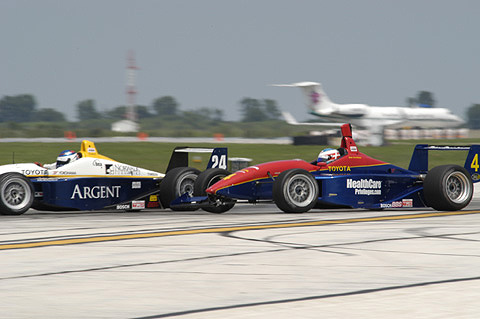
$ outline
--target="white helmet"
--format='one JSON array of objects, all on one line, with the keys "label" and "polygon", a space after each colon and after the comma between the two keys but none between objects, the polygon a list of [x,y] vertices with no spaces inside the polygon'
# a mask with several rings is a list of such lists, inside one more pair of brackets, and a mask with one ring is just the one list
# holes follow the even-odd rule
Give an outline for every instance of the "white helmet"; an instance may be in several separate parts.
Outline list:
[{"label": "white helmet", "polygon": [[340,153],[337,149],[327,148],[326,148],[319,153],[317,162],[324,162],[328,163],[333,161],[339,158],[340,157]]},{"label": "white helmet", "polygon": [[79,158],[77,152],[69,150],[65,150],[61,152],[57,158],[56,167],[58,168],[60,167],[76,160]]}]

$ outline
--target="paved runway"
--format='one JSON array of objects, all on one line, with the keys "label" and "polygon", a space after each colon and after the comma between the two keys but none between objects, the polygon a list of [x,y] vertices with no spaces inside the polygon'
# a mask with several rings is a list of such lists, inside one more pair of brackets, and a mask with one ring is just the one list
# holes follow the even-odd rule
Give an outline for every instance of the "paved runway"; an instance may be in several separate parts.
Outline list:
[{"label": "paved runway", "polygon": [[214,215],[200,211],[176,213],[164,210],[126,213],[111,212],[81,213],[38,212],[33,211],[21,216],[0,216],[0,318],[325,318],[478,318],[480,306],[480,200],[477,196],[463,212],[445,213],[432,211],[398,210],[368,211],[364,210],[337,210],[313,211],[306,214],[283,214],[273,205],[239,205],[226,214]]}]

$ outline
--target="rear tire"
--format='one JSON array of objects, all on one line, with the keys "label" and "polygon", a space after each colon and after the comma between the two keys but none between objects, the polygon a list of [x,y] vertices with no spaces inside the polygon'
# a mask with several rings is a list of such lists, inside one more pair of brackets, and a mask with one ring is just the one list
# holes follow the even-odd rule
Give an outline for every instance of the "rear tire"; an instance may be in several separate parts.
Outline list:
[{"label": "rear tire", "polygon": [[32,182],[25,176],[19,173],[7,173],[0,176],[0,214],[5,215],[20,215],[26,212],[32,205],[34,198],[34,190]]},{"label": "rear tire", "polygon": [[180,167],[169,170],[160,184],[160,202],[164,208],[170,208],[175,211],[184,210],[196,210],[194,209],[178,209],[170,207],[170,203],[177,198],[185,193],[193,194],[194,188],[194,184],[200,172],[198,169],[189,167]]},{"label": "rear tire", "polygon": [[[194,191],[194,196],[204,196],[208,194],[204,191],[217,182],[221,180],[231,173],[225,169],[213,168],[212,169],[208,169],[200,174],[195,182]],[[223,213],[229,210],[234,207],[236,201],[213,196],[209,197],[213,203],[213,205],[209,207],[203,207],[202,209],[208,212],[218,214]]]},{"label": "rear tire", "polygon": [[308,171],[301,169],[291,169],[281,173],[275,180],[273,184],[273,199],[278,208],[287,213],[303,213],[308,211],[314,207],[317,204],[319,191],[319,187],[315,179]]},{"label": "rear tire", "polygon": [[471,201],[473,194],[473,184],[470,176],[466,169],[457,165],[444,165],[435,167],[427,173],[427,175],[424,181],[424,195],[427,205],[439,211],[448,211],[459,210],[467,206]]}]

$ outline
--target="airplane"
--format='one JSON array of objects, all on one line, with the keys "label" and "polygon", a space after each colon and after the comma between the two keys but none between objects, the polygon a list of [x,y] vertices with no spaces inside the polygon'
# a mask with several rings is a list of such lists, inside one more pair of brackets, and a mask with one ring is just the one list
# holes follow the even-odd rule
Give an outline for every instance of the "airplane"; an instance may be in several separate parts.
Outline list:
[{"label": "airplane", "polygon": [[[369,144],[374,145],[383,145],[383,132],[384,128],[416,127],[425,128],[437,128],[456,127],[465,123],[461,118],[455,115],[449,110],[445,108],[436,108],[421,106],[409,107],[387,106],[371,106],[364,104],[338,104],[331,101],[324,91],[321,84],[316,82],[300,82],[291,84],[277,84],[272,86],[285,87],[300,87],[307,100],[307,105],[310,110],[310,114],[317,116],[327,122],[316,123],[316,125],[324,126],[333,126],[342,124],[348,122],[354,125],[368,130],[371,136]],[[301,123],[297,122],[290,113],[283,112],[283,116],[289,124],[298,125],[315,125],[311,123]],[[338,123],[333,123],[333,121],[338,121]]]}]

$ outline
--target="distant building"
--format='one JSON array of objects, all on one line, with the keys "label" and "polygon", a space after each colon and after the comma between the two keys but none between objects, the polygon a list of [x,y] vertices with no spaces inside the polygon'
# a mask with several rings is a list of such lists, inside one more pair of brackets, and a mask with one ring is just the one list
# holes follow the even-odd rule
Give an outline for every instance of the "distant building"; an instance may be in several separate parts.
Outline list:
[{"label": "distant building", "polygon": [[112,124],[112,131],[119,132],[138,132],[139,130],[139,124],[133,121],[129,120],[122,120]]}]

